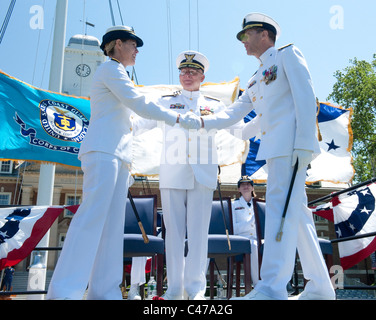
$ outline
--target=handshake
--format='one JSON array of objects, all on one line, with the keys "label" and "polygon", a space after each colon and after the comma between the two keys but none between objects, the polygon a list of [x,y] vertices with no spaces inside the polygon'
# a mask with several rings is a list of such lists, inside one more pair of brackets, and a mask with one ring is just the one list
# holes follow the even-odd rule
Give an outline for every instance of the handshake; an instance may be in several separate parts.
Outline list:
[{"label": "handshake", "polygon": [[182,127],[186,129],[193,129],[197,130],[204,127],[204,123],[202,118],[191,112],[187,112],[186,114],[180,114],[180,116],[177,121],[181,126]]}]

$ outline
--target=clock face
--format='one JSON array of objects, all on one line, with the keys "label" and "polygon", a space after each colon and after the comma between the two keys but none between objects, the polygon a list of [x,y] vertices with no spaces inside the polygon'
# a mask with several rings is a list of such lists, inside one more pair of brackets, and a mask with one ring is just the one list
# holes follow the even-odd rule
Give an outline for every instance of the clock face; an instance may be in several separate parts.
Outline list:
[{"label": "clock face", "polygon": [[86,64],[79,64],[76,68],[76,72],[79,76],[83,77],[87,77],[91,72],[91,71],[90,67]]}]

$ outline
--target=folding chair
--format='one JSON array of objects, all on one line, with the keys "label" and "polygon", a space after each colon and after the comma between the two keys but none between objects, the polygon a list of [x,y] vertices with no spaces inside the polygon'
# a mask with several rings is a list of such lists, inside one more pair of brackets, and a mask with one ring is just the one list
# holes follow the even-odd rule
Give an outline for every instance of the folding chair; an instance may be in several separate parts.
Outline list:
[{"label": "folding chair", "polygon": [[163,288],[164,254],[164,240],[160,237],[157,236],[157,195],[151,195],[149,196],[133,197],[134,202],[145,232],[148,236],[149,242],[145,243],[137,220],[129,199],[127,200],[125,216],[124,239],[124,258],[146,256],[152,256],[152,274],[155,275],[155,268],[156,270],[157,294],[162,295]]},{"label": "folding chair", "polygon": [[233,235],[231,200],[230,198],[223,198],[223,206],[226,224],[228,230],[231,248],[229,248],[222,208],[220,200],[213,200],[211,218],[208,239],[208,257],[211,258],[210,265],[210,296],[212,300],[214,296],[214,259],[218,259],[223,257],[227,257],[227,273],[228,277],[227,282],[227,298],[231,298],[233,285],[233,265],[235,256],[242,255],[244,263],[244,280],[246,294],[251,290],[250,262],[251,247],[249,239],[243,236]]}]

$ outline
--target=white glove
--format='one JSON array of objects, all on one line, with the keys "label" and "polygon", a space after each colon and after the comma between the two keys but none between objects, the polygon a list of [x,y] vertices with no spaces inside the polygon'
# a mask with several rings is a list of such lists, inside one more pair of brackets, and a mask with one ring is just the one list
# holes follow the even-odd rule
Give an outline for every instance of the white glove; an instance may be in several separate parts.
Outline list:
[{"label": "white glove", "polygon": [[296,162],[297,158],[299,161],[298,166],[298,170],[302,169],[307,169],[308,166],[312,159],[312,151],[301,149],[294,149],[292,156],[292,166],[294,166]]},{"label": "white glove", "polygon": [[242,140],[247,140],[252,138],[258,135],[260,131],[260,117],[258,116],[252,119],[252,120],[245,124],[242,130]]},{"label": "white glove", "polygon": [[186,129],[193,129],[197,130],[201,128],[202,124],[201,122],[201,118],[195,114],[191,112],[187,112],[186,114],[180,115],[179,122],[182,127]]}]

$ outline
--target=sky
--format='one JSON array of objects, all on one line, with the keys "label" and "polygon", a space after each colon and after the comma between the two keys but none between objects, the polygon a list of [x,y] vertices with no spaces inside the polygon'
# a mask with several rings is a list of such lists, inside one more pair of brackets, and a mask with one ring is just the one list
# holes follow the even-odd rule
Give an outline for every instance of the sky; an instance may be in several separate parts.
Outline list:
[{"label": "sky", "polygon": [[[230,81],[239,76],[241,88],[245,88],[248,80],[258,68],[259,62],[254,56],[247,56],[243,44],[236,39],[236,33],[240,31],[243,18],[250,12],[262,12],[274,18],[280,25],[282,33],[275,47],[279,47],[292,43],[300,49],[305,57],[311,74],[317,98],[323,102],[332,102],[328,98],[336,81],[334,73],[349,66],[352,59],[371,61],[376,50],[376,38],[373,33],[376,28],[376,0],[272,0],[264,1],[242,0],[141,0],[134,1],[123,0],[111,0],[116,25],[122,24],[134,27],[136,34],[144,40],[144,46],[140,48],[135,68],[139,85],[178,84],[178,74],[175,61],[179,53],[186,50],[200,51],[208,57],[210,64],[205,81],[210,82]],[[44,89],[48,89],[56,0],[17,0],[7,28],[0,46],[0,70],[23,81]],[[107,28],[113,25],[108,0],[69,0],[68,7],[66,38],[66,46],[71,37],[78,34],[86,33],[101,40]],[[0,24],[4,21],[11,0],[0,0]],[[84,26],[84,21],[90,22],[96,27]]]}]

